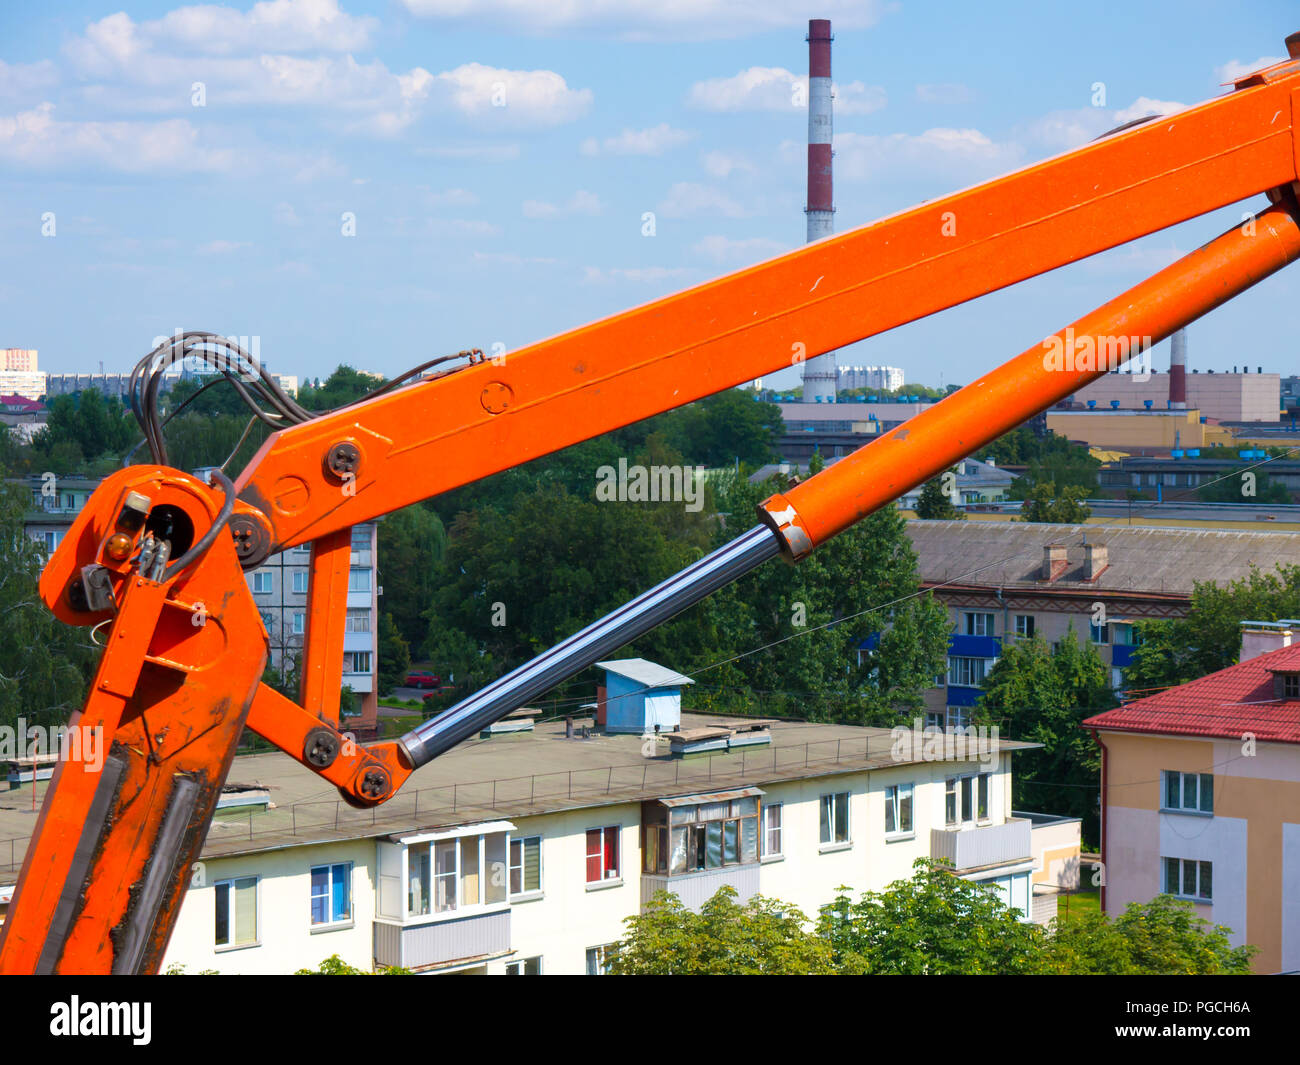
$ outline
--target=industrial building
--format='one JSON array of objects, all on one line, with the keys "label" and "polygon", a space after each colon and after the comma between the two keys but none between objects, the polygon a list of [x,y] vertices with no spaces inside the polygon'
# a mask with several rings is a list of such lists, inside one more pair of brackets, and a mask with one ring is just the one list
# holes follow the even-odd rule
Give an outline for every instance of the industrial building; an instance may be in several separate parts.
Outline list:
[{"label": "industrial building", "polygon": [[[1219,422],[1276,422],[1280,419],[1281,399],[1281,374],[1260,372],[1190,372],[1186,378],[1186,408],[1199,411],[1200,415]],[[1082,389],[1071,398],[1076,407],[1106,409],[1117,403],[1121,411],[1167,410],[1172,376],[1166,372],[1139,374],[1120,371],[1108,374]]]}]

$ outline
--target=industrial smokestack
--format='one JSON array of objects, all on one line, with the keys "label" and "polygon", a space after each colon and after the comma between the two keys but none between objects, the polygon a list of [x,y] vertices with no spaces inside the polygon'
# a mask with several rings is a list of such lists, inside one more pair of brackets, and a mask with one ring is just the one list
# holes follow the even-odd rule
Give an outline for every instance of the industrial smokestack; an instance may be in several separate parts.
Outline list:
[{"label": "industrial smokestack", "polygon": [[[808,137],[807,218],[807,241],[812,242],[833,233],[831,40],[830,20],[815,19],[809,21]],[[805,362],[803,374],[803,402],[835,402],[837,382],[837,352],[831,351]]]},{"label": "industrial smokestack", "polygon": [[1178,329],[1171,337],[1171,350],[1169,396],[1169,409],[1186,409],[1186,329]]}]

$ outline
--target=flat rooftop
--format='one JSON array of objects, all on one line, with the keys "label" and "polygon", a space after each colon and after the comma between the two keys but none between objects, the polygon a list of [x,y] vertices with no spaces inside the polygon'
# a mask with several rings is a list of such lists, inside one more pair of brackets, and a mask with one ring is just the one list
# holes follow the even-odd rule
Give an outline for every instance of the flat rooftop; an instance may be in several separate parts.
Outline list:
[{"label": "flat rooftop", "polygon": [[[266,790],[273,808],[238,808],[217,812],[201,855],[207,859],[332,841],[412,833],[469,823],[801,779],[910,764],[921,759],[894,760],[889,729],[777,720],[770,726],[771,744],[680,759],[671,757],[666,739],[659,742],[654,757],[643,756],[641,736],[591,733],[591,739],[566,738],[564,720],[539,721],[534,731],[469,740],[415,772],[395,798],[373,810],[356,810],[344,803],[334,788],[280,751],[236,757],[227,783]],[[15,881],[36,818],[29,784],[0,794],[0,884]],[[717,724],[751,725],[755,719],[683,712],[682,729],[704,728]],[[1041,744],[1001,739],[991,746],[1000,751],[1034,749]],[[953,737],[947,736],[948,753],[953,754]]]}]

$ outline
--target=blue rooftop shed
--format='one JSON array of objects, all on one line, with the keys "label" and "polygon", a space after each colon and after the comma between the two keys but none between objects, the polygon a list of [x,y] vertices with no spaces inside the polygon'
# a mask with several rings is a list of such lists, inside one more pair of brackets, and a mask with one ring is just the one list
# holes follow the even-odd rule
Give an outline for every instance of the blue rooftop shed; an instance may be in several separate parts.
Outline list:
[{"label": "blue rooftop shed", "polygon": [[607,732],[641,735],[655,731],[672,732],[679,727],[681,719],[681,688],[695,681],[671,669],[643,659],[633,659],[599,662],[597,666],[605,671],[605,682],[603,688],[603,722]]}]

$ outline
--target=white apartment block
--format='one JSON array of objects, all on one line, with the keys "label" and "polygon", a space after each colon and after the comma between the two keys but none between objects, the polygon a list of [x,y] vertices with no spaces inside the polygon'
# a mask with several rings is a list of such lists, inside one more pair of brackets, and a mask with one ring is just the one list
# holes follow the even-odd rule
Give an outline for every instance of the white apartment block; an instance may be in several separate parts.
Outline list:
[{"label": "white apartment block", "polygon": [[[343,683],[357,695],[356,717],[374,720],[378,694],[378,616],[377,525],[372,522],[353,526],[344,640]],[[303,545],[269,557],[263,565],[245,574],[270,638],[270,665],[284,676],[291,670],[293,657],[302,653],[307,624],[307,595],[309,580],[310,545]]]},{"label": "white apartment block", "polygon": [[895,391],[904,387],[904,372],[901,368],[886,366],[842,366],[837,368],[837,390],[850,390],[867,388],[885,391]]},{"label": "white apartment block", "polygon": [[[947,857],[958,875],[984,884],[1029,918],[1032,885],[1061,866],[1059,847],[1048,856],[1029,817],[1011,814],[1011,754],[1032,745],[1002,740],[976,758],[926,761],[920,748],[901,757],[889,730],[779,721],[755,732],[751,722],[686,714],[680,719],[682,736],[708,726],[737,744],[685,759],[670,755],[669,740],[568,730],[561,720],[463,745],[417,771],[398,796],[373,814],[322,798],[321,780],[280,753],[237,758],[229,781],[255,781],[268,791],[249,791],[258,805],[221,810],[210,834],[163,965],[238,974],[276,974],[314,967],[333,954],[361,969],[397,965],[425,973],[599,974],[610,946],[626,934],[625,920],[663,888],[695,908],[727,884],[744,900],[758,893],[795,904],[812,920],[843,884],[857,894],[910,876],[917,857]],[[1050,917],[1034,902],[1034,919]]]},{"label": "white apartment block", "polygon": [[46,375],[38,370],[38,349],[9,348],[0,350],[0,395],[19,395],[32,400],[40,400],[46,393]]}]

